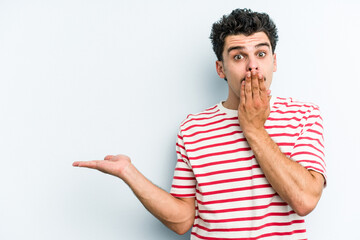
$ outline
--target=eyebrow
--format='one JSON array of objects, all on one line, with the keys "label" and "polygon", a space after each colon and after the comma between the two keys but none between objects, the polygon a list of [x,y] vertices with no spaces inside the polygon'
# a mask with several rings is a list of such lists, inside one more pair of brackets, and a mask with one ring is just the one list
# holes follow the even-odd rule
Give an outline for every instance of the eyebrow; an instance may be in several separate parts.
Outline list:
[{"label": "eyebrow", "polygon": [[[233,46],[235,47],[231,47],[226,51],[229,53],[234,50],[242,50],[246,48],[243,46]],[[264,46],[268,47],[270,50],[270,44],[266,42],[262,42],[264,43],[260,43],[256,45],[255,44],[255,48],[258,48]]]}]

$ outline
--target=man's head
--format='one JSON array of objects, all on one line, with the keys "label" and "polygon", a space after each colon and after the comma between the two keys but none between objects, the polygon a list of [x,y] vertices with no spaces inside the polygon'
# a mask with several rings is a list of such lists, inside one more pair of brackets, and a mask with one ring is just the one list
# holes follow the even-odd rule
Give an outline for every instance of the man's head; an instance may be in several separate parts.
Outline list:
[{"label": "man's head", "polygon": [[229,90],[228,100],[234,104],[237,105],[240,97],[240,90],[241,82],[245,80],[245,76],[250,73],[264,77],[266,89],[269,89],[272,81],[273,74],[277,69],[276,55],[274,52],[278,38],[276,26],[270,19],[268,15],[264,13],[257,13],[247,9],[236,9],[229,15],[223,16],[221,20],[213,25],[211,36],[214,50],[218,58],[216,62],[216,69],[219,76],[228,82]]},{"label": "man's head", "polygon": [[234,9],[229,15],[225,15],[217,22],[213,24],[211,33],[210,38],[212,42],[213,48],[218,60],[222,61],[225,41],[225,38],[230,35],[237,35],[242,34],[248,36],[258,32],[264,32],[267,36],[270,42],[272,50],[272,53],[274,53],[278,39],[277,30],[276,26],[274,23],[266,13],[253,12],[249,9]]}]

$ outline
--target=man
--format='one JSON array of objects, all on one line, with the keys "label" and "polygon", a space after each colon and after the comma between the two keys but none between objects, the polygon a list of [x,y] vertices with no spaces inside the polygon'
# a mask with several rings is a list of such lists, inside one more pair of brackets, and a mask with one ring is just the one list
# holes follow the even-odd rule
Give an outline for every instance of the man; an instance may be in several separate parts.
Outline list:
[{"label": "man", "polygon": [[317,106],[294,101],[290,98],[279,98],[271,97],[269,87],[277,67],[275,49],[278,37],[276,27],[267,14],[253,12],[247,9],[237,9],[213,25],[211,36],[214,50],[217,56],[216,69],[219,76],[228,82],[229,92],[227,100],[212,107],[198,114],[188,116],[181,125],[176,146],[178,159],[170,194],[152,184],[131,164],[130,158],[124,155],[106,156],[104,161],[75,162],[73,166],[93,168],[118,177],[125,181],[145,207],[169,228],[179,234],[184,234],[192,227],[192,239],[306,239],[303,216],[311,212],[319,201],[325,182],[325,167],[323,152],[322,120]]}]

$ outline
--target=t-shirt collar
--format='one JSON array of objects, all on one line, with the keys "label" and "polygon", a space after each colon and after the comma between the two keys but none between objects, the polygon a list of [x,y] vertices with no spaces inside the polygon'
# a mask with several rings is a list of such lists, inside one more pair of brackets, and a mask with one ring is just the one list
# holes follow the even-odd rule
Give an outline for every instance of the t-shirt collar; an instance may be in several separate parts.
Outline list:
[{"label": "t-shirt collar", "polygon": [[[224,104],[223,106],[224,101],[221,101],[218,105],[218,109],[219,107],[220,111],[225,113],[231,116],[236,116],[238,115],[238,111],[233,109],[229,109],[225,107],[224,108]],[[274,103],[276,99],[275,95],[274,97],[273,95],[270,101],[270,111],[272,110]]]}]

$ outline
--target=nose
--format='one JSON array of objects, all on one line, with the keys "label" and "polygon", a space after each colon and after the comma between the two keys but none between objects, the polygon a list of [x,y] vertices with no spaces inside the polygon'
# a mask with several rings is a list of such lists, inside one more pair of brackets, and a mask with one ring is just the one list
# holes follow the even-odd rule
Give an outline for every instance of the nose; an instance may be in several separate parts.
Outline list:
[{"label": "nose", "polygon": [[251,56],[248,60],[247,69],[247,71],[255,70],[259,70],[259,66],[257,61],[256,58],[252,57]]}]

